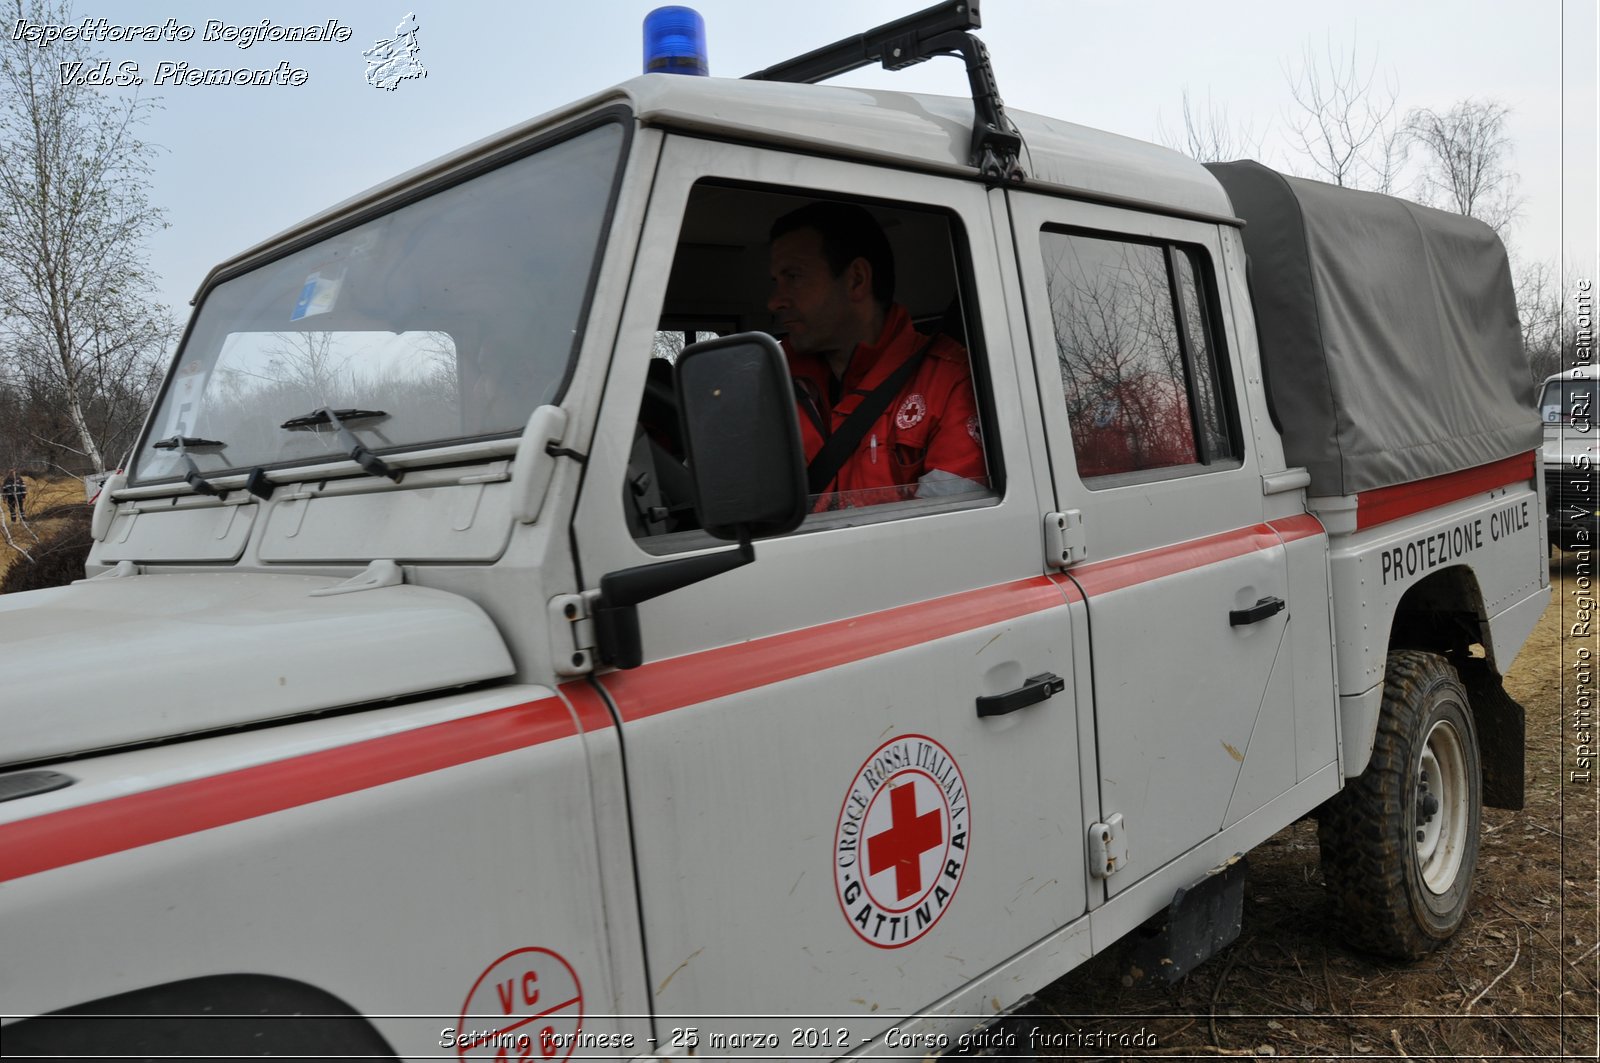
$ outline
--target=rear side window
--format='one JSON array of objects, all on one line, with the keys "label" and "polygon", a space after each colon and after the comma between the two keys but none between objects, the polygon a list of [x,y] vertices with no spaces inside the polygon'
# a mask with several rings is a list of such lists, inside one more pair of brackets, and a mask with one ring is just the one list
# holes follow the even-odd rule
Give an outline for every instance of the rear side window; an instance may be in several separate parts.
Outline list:
[{"label": "rear side window", "polygon": [[1079,474],[1091,487],[1112,485],[1133,473],[1138,480],[1203,470],[1205,466],[1236,463],[1242,452],[1235,420],[1227,402],[1212,301],[1208,298],[1200,253],[1180,245],[1133,241],[1047,229],[1040,235],[1062,384]]}]

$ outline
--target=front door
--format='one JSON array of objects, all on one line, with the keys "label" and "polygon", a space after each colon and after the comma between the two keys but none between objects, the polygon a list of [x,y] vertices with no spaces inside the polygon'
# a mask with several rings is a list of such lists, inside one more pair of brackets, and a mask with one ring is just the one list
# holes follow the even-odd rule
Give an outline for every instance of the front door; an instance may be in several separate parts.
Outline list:
[{"label": "front door", "polygon": [[[573,529],[585,587],[608,572],[723,546],[692,528],[669,420],[659,415],[677,350],[705,334],[773,327],[767,311],[767,234],[775,217],[821,197],[865,205],[885,230],[899,265],[895,298],[924,329],[941,327],[970,350],[980,413],[947,429],[970,433],[988,460],[983,481],[812,515],[796,534],[756,544],[756,562],[640,606],[644,666],[596,676],[621,723],[658,1050],[711,1055],[828,1055],[851,1050],[914,1012],[935,1006],[969,1014],[1032,989],[995,969],[1043,940],[1026,962],[1057,972],[1089,951],[1082,925],[1060,932],[1086,909],[1073,634],[1076,592],[1044,577],[1039,528],[1050,485],[1028,460],[1044,446],[1034,397],[1019,388],[985,189],[977,184],[669,135],[665,142]],[[980,717],[978,699],[1017,689],[1044,672],[1066,680],[1062,692],[1015,712]],[[929,411],[911,401],[899,413],[910,423]],[[877,459],[897,458],[886,442]]]}]

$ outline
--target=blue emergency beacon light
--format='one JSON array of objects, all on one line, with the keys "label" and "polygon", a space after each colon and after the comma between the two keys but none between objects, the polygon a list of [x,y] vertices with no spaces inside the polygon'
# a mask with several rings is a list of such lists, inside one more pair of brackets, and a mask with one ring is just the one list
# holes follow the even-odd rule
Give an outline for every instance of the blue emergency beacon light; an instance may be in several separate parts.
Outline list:
[{"label": "blue emergency beacon light", "polygon": [[661,72],[705,76],[709,75],[704,23],[698,11],[682,6],[668,6],[654,9],[644,18],[644,73]]}]

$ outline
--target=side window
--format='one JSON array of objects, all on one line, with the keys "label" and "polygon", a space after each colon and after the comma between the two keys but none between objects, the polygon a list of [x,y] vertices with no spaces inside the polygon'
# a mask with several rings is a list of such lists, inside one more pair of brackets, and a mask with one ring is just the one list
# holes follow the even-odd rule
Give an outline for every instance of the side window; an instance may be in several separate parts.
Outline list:
[{"label": "side window", "polygon": [[1113,485],[1132,473],[1140,480],[1236,461],[1241,456],[1240,436],[1226,398],[1228,388],[1217,343],[1212,300],[1208,299],[1202,255],[1194,249],[1174,244],[1134,241],[1046,229],[1040,235],[1063,389],[1079,474],[1090,487]]},{"label": "side window", "polygon": [[[852,201],[800,190],[701,181],[690,194],[657,327],[623,498],[631,532],[655,553],[703,545],[696,529],[673,400],[673,373],[679,351],[698,340],[745,331],[765,331],[782,340],[792,374],[805,457],[818,471],[806,529],[888,519],[946,505],[991,504],[998,495],[997,454],[986,443],[987,408],[965,234],[957,216],[934,208],[876,201]],[[874,257],[889,264],[872,272],[870,324],[863,326],[841,289],[817,225],[841,214],[881,233]],[[856,445],[832,447],[841,457],[818,457],[835,436]],[[798,230],[786,230],[797,211],[809,221]],[[790,243],[799,249],[780,263]],[[805,213],[822,204],[822,215]]]}]

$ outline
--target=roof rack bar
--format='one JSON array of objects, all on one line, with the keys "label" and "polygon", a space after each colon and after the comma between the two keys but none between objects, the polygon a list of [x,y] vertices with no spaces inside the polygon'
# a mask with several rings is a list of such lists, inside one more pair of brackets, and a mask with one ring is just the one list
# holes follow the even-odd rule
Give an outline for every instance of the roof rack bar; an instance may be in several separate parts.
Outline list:
[{"label": "roof rack bar", "polygon": [[969,30],[981,27],[978,0],[950,0],[745,76],[749,79],[813,84],[878,62],[887,70],[900,69],[939,55],[957,55],[965,61],[975,112],[970,162],[987,178],[994,181],[1020,181],[1024,175],[1018,160],[1022,142],[1006,117],[986,47]]},{"label": "roof rack bar", "polygon": [[797,83],[815,83],[880,62],[888,69],[896,69],[931,57],[933,53],[924,52],[900,62],[901,54],[910,52],[919,42],[950,32],[961,32],[982,27],[977,0],[948,0],[852,37],[847,38],[745,76],[749,80],[764,80]]}]

